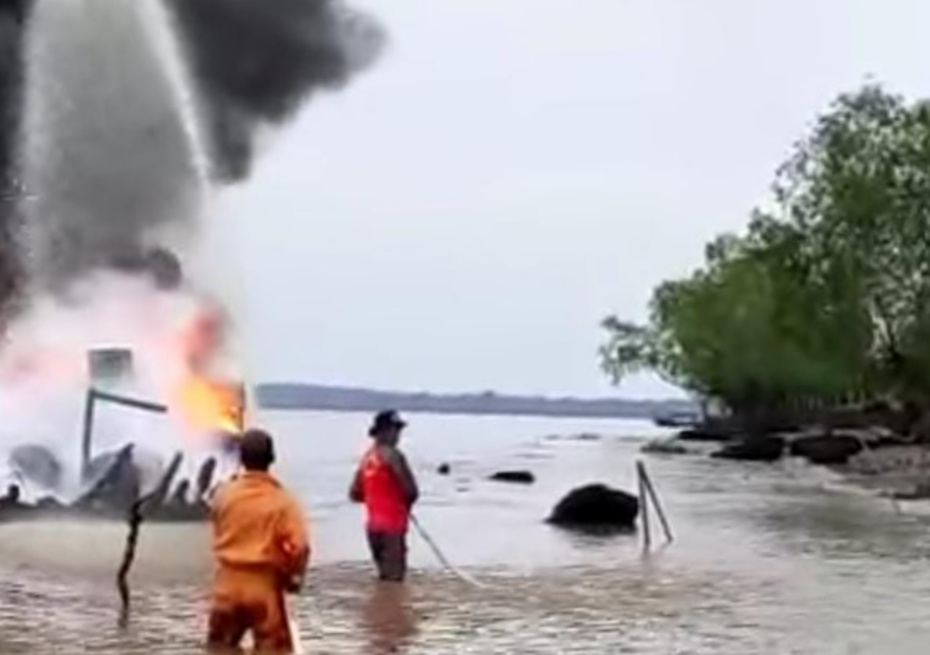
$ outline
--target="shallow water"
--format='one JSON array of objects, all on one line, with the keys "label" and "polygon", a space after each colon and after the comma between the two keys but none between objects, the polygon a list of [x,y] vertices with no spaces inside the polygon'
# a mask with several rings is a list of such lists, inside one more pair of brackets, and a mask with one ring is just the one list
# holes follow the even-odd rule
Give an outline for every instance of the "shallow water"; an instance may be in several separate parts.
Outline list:
[{"label": "shallow water", "polygon": [[[483,588],[471,587],[441,570],[424,544],[412,536],[413,577],[405,590],[372,583],[357,510],[343,499],[354,461],[364,445],[365,416],[288,414],[264,417],[279,437],[280,474],[306,500],[317,550],[309,588],[293,604],[307,653],[574,653],[815,654],[925,653],[930,633],[930,549],[926,536],[930,521],[916,513],[900,513],[886,500],[833,490],[829,474],[791,462],[773,466],[744,465],[688,456],[645,458],[669,513],[677,539],[673,546],[644,559],[636,535],[605,540],[573,537],[547,527],[542,521],[552,504],[573,485],[596,480],[632,489],[634,463],[643,440],[662,431],[637,423],[431,417],[415,417],[406,449],[417,467],[425,493],[419,517],[450,559],[483,582]],[[188,653],[200,651],[209,568],[208,541],[204,526],[144,526],[137,565],[133,573],[133,616],[127,631],[116,628],[118,601],[111,581],[125,533],[118,525],[44,525],[5,526],[0,532],[0,653]],[[531,468],[539,479],[532,487],[500,485],[483,480],[494,469]],[[451,462],[453,474],[447,478],[433,473],[441,461]],[[601,440],[567,438],[582,431],[603,434]]]}]

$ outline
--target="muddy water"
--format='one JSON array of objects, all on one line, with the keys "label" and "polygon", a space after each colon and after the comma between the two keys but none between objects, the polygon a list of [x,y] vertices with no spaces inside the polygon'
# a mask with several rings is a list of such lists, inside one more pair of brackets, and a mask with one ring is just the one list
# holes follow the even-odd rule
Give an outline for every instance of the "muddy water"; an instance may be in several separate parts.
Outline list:
[{"label": "muddy water", "polygon": [[[353,460],[363,446],[364,416],[266,416],[280,439],[280,473],[306,500],[315,535],[316,561],[309,587],[293,606],[308,653],[541,653],[848,654],[925,653],[930,639],[930,519],[905,506],[903,514],[886,501],[837,489],[827,474],[789,462],[774,466],[738,465],[698,457],[650,458],[646,460],[670,513],[677,540],[673,546],[644,559],[635,536],[608,540],[575,538],[550,529],[540,521],[558,495],[577,483],[599,480],[630,488],[639,445],[657,430],[642,424],[416,417],[407,446],[426,493],[419,517],[451,560],[482,581],[482,588],[471,587],[443,571],[420,541],[412,540],[413,577],[405,589],[374,585],[367,566],[357,510],[342,500]],[[0,529],[0,653],[194,653],[200,651],[209,565],[206,530],[192,526],[145,526],[133,582],[133,621],[127,630],[116,629],[117,601],[111,581],[123,534],[120,525],[32,525]],[[530,468],[539,476],[533,487],[512,487],[483,481],[487,474],[502,468]],[[432,473],[443,460],[453,465],[451,477]],[[596,432],[604,438],[566,438],[581,432]]]}]

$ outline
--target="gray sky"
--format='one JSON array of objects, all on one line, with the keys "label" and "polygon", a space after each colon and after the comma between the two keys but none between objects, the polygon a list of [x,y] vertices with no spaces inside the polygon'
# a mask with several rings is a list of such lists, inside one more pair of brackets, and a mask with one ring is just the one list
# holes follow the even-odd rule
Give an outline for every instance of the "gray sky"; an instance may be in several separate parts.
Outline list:
[{"label": "gray sky", "polygon": [[[320,96],[290,128],[273,138],[252,182],[229,199],[228,210],[243,269],[253,375],[263,378],[447,391],[493,388],[517,392],[590,395],[611,392],[597,366],[598,320],[609,312],[642,319],[652,286],[699,264],[704,242],[719,232],[743,227],[752,206],[766,199],[773,172],[814,118],[838,92],[854,89],[871,76],[908,96],[930,95],[930,5],[916,0],[450,0],[368,0],[391,34],[391,46],[378,66],[341,94]],[[632,395],[663,393],[664,387],[648,378],[633,381],[623,390]]]}]

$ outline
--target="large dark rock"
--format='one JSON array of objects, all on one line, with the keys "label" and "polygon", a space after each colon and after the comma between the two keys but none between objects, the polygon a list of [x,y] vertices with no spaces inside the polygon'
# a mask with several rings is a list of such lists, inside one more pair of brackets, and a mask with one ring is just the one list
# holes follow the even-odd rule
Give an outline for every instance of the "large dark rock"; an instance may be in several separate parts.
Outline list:
[{"label": "large dark rock", "polygon": [[812,463],[822,465],[832,465],[845,464],[851,457],[859,453],[864,449],[861,440],[856,437],[849,435],[837,434],[833,435],[818,435],[798,438],[791,443],[789,451],[792,456],[807,458]]},{"label": "large dark rock", "polygon": [[535,476],[531,471],[519,470],[517,471],[504,471],[495,473],[488,478],[493,481],[522,484],[531,484],[535,482]]},{"label": "large dark rock", "polygon": [[726,442],[740,438],[747,434],[770,435],[792,433],[798,432],[801,428],[798,423],[786,417],[774,416],[736,416],[709,417],[700,423],[679,433],[678,438],[684,441]]},{"label": "large dark rock", "polygon": [[715,458],[749,461],[772,462],[781,458],[785,449],[785,439],[779,436],[763,435],[742,438],[727,444],[720,450],[711,455]]},{"label": "large dark rock", "polygon": [[557,504],[548,520],[551,524],[567,529],[598,534],[606,534],[633,530],[639,510],[639,501],[634,495],[599,484],[591,484],[573,490]]}]

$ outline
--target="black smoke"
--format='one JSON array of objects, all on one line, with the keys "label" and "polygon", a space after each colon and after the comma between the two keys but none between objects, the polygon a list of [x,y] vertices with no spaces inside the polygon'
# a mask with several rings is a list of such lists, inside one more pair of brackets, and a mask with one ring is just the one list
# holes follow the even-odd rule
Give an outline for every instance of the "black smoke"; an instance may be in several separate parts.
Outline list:
[{"label": "black smoke", "polygon": [[254,156],[254,132],[262,124],[280,124],[292,116],[310,93],[317,89],[336,89],[344,85],[352,75],[375,59],[383,43],[383,33],[371,19],[348,8],[337,0],[165,0],[173,13],[202,101],[210,138],[215,179],[228,183],[240,181],[249,176]]},{"label": "black smoke", "polygon": [[[161,289],[175,289],[184,275],[178,257],[152,243],[149,233],[160,224],[188,220],[177,214],[176,179],[185,173],[177,169],[175,135],[154,116],[139,118],[151,135],[140,135],[142,151],[119,153],[119,167],[106,166],[113,141],[106,133],[86,151],[63,150],[73,161],[55,183],[66,212],[45,212],[50,196],[24,191],[20,172],[23,116],[26,95],[25,52],[42,3],[63,0],[0,0],[0,327],[17,306],[18,290],[35,287],[35,277],[48,279],[38,285],[61,295],[73,280],[94,270],[105,269],[151,277]],[[189,73],[209,151],[210,172],[215,184],[232,184],[246,179],[252,170],[257,129],[286,123],[316,90],[337,90],[378,57],[384,41],[383,32],[374,20],[345,6],[340,0],[159,0],[167,10]],[[37,260],[32,249],[28,274],[19,230],[24,216],[44,226],[44,254]],[[101,116],[114,105],[99,106],[92,88],[70,99],[80,111]],[[84,61],[62,67],[82,75],[94,67],[94,52]],[[164,153],[164,170],[157,173],[150,163]],[[130,128],[131,122],[118,122],[114,130]],[[90,86],[96,84],[92,74],[86,75]],[[80,134],[80,124],[68,135]]]},{"label": "black smoke", "polygon": [[32,5],[31,0],[1,0],[0,5],[0,317],[7,315],[22,277],[21,264],[14,239],[17,223],[17,205],[20,198],[20,186],[15,167],[22,100],[23,78],[23,48],[26,25]]}]

